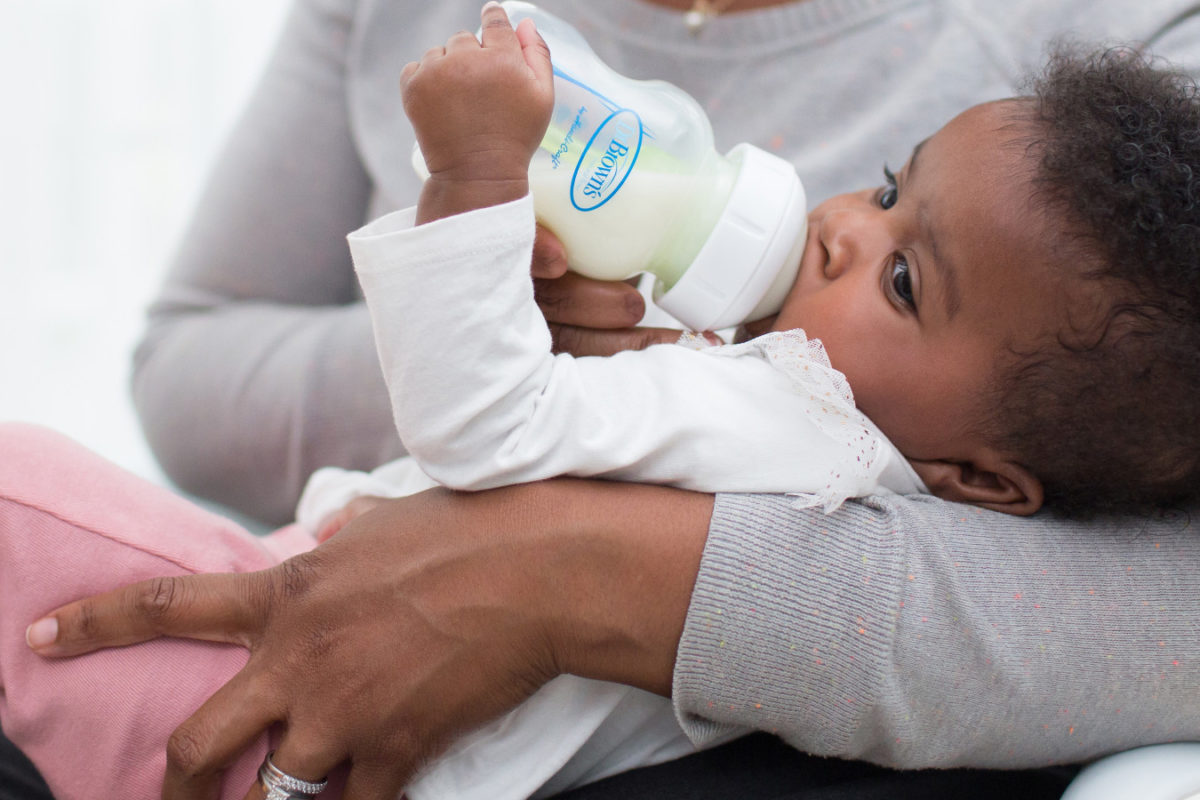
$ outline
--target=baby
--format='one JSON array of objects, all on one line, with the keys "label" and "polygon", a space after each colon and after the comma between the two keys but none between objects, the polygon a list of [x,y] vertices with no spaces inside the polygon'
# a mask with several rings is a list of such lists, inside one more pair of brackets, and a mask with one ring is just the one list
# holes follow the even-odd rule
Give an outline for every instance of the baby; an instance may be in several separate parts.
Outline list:
[{"label": "baby", "polygon": [[[814,209],[796,283],[778,317],[748,325],[741,344],[697,350],[670,345],[604,359],[554,358],[527,277],[534,225],[525,172],[546,122],[552,89],[548,57],[529,24],[512,30],[499,7],[486,7],[482,41],[461,33],[404,70],[404,100],[432,173],[416,211],[387,216],[351,237],[352,247],[373,314],[401,434],[422,467],[451,486],[474,488],[568,472],[664,482],[723,491],[785,491],[826,507],[868,492],[920,490],[1001,511],[1031,513],[1044,503],[1069,512],[1135,509],[1195,501],[1200,453],[1200,280],[1200,103],[1193,83],[1124,53],[1056,57],[1031,96],[974,106],[918,146],[906,165],[880,188],[832,198]],[[8,454],[38,489],[18,493],[0,564],[15,574],[0,655],[5,730],[41,767],[59,797],[93,797],[99,785],[132,797],[153,796],[162,782],[164,745],[171,730],[246,664],[244,650],[187,642],[163,642],[45,665],[20,644],[18,627],[53,603],[90,593],[105,576],[150,577],[170,568],[212,572],[263,569],[311,544],[253,537],[182,506],[182,501],[84,460],[69,471],[31,435],[30,449]],[[407,789],[413,800],[544,796],[638,764],[659,761],[690,750],[666,700],[621,686],[567,677],[552,681],[506,718],[459,741]],[[225,781],[225,797],[241,796],[269,746],[260,735]],[[393,492],[393,478],[428,480],[406,460],[361,479]],[[324,519],[358,489],[300,509],[310,522]],[[108,505],[85,500],[60,486],[99,485]],[[149,543],[121,538],[126,530],[154,532]]]},{"label": "baby", "polygon": [[[1084,58],[1065,51],[1053,59],[1034,95],[972,107],[915,148],[907,163],[880,188],[831,198],[814,209],[796,281],[777,316],[747,325],[737,345],[693,348],[666,345],[604,359],[553,356],[528,275],[535,226],[526,175],[550,114],[553,89],[548,53],[528,21],[513,30],[498,5],[486,6],[481,40],[462,32],[404,69],[403,100],[431,174],[416,208],[390,215],[351,235],[350,244],[372,318],[400,436],[413,457],[366,476],[318,473],[299,515],[328,535],[346,518],[333,512],[351,495],[418,490],[434,480],[454,488],[476,489],[567,474],[659,482],[705,491],[789,492],[830,511],[847,498],[884,491],[919,492],[1013,514],[1033,514],[1045,503],[1067,514],[1141,510],[1194,499],[1200,486],[1200,282],[1200,175],[1200,106],[1187,79],[1117,51]],[[408,790],[413,799],[546,795],[633,765],[670,758],[689,749],[665,701],[625,688],[566,677],[555,680],[509,717],[459,743]]]}]

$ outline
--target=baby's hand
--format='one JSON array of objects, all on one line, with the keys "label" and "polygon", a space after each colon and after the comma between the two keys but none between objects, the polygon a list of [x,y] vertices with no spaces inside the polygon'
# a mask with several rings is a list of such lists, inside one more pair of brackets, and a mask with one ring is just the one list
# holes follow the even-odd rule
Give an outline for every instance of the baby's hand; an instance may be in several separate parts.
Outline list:
[{"label": "baby's hand", "polygon": [[387,498],[370,495],[363,495],[353,499],[338,511],[332,514],[321,522],[321,527],[316,536],[318,543],[323,543],[332,537],[353,519],[387,501]]},{"label": "baby's hand", "polygon": [[[502,7],[491,1],[482,9],[482,42],[466,30],[453,35],[444,46],[431,49],[419,61],[407,64],[401,75],[402,99],[430,173],[429,183],[480,186],[517,183],[520,197],[526,193],[529,161],[546,131],[553,103],[553,82],[549,50],[529,19],[524,21],[514,31]],[[497,203],[482,190],[488,202],[479,202],[475,207]]]}]

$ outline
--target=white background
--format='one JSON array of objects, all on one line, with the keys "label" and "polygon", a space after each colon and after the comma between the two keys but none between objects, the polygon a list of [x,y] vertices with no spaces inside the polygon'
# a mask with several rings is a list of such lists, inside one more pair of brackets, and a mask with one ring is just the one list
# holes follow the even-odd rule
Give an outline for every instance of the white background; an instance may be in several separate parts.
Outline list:
[{"label": "white background", "polygon": [[288,0],[0,0],[0,346],[0,420],[27,420],[54,427],[131,470],[156,480],[163,480],[143,442],[128,398],[129,355],[141,328],[143,309],[158,283],[209,166],[271,50]]}]

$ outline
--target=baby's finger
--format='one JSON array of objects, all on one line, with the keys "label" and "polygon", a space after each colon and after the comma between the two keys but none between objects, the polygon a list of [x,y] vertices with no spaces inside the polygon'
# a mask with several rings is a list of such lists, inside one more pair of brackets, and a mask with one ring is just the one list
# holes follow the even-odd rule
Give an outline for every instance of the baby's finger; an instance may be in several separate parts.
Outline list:
[{"label": "baby's finger", "polygon": [[456,33],[447,40],[444,51],[448,54],[464,50],[474,50],[479,48],[480,44],[473,33],[464,30]]},{"label": "baby's finger", "polygon": [[344,508],[329,516],[322,524],[315,537],[318,544],[323,543],[334,536],[349,520],[353,518],[348,510]]},{"label": "baby's finger", "polygon": [[518,45],[516,34],[504,10],[499,3],[493,1],[485,4],[481,12],[481,40],[484,48],[497,47],[514,47]]},{"label": "baby's finger", "polygon": [[515,31],[518,40],[522,48],[522,53],[527,65],[538,80],[548,86],[553,86],[553,75],[550,49],[536,29],[533,19],[525,19],[520,22]]}]

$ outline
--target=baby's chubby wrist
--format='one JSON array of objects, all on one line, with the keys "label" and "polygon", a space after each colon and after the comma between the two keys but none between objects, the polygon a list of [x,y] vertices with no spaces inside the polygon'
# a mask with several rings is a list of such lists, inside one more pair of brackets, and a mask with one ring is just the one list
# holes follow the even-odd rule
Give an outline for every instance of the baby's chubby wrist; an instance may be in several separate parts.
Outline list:
[{"label": "baby's chubby wrist", "polygon": [[526,179],[536,144],[522,141],[514,136],[476,135],[461,138],[451,144],[429,145],[438,149],[436,153],[425,156],[426,166],[430,173],[430,178],[450,182],[501,182]]},{"label": "baby's chubby wrist", "polygon": [[522,198],[529,193],[527,171],[516,175],[499,172],[489,177],[432,175],[423,186],[418,203],[415,222],[419,225],[443,218],[487,207],[499,205]]},{"label": "baby's chubby wrist", "polygon": [[401,98],[430,174],[421,195],[416,222],[420,224],[447,216],[518,199],[528,192],[528,167],[548,124],[553,103],[553,79],[549,50],[528,19],[513,29],[502,7],[490,2],[481,11],[481,35],[477,38],[464,30],[451,36],[444,46],[431,48],[420,60],[407,64],[401,73]]}]

